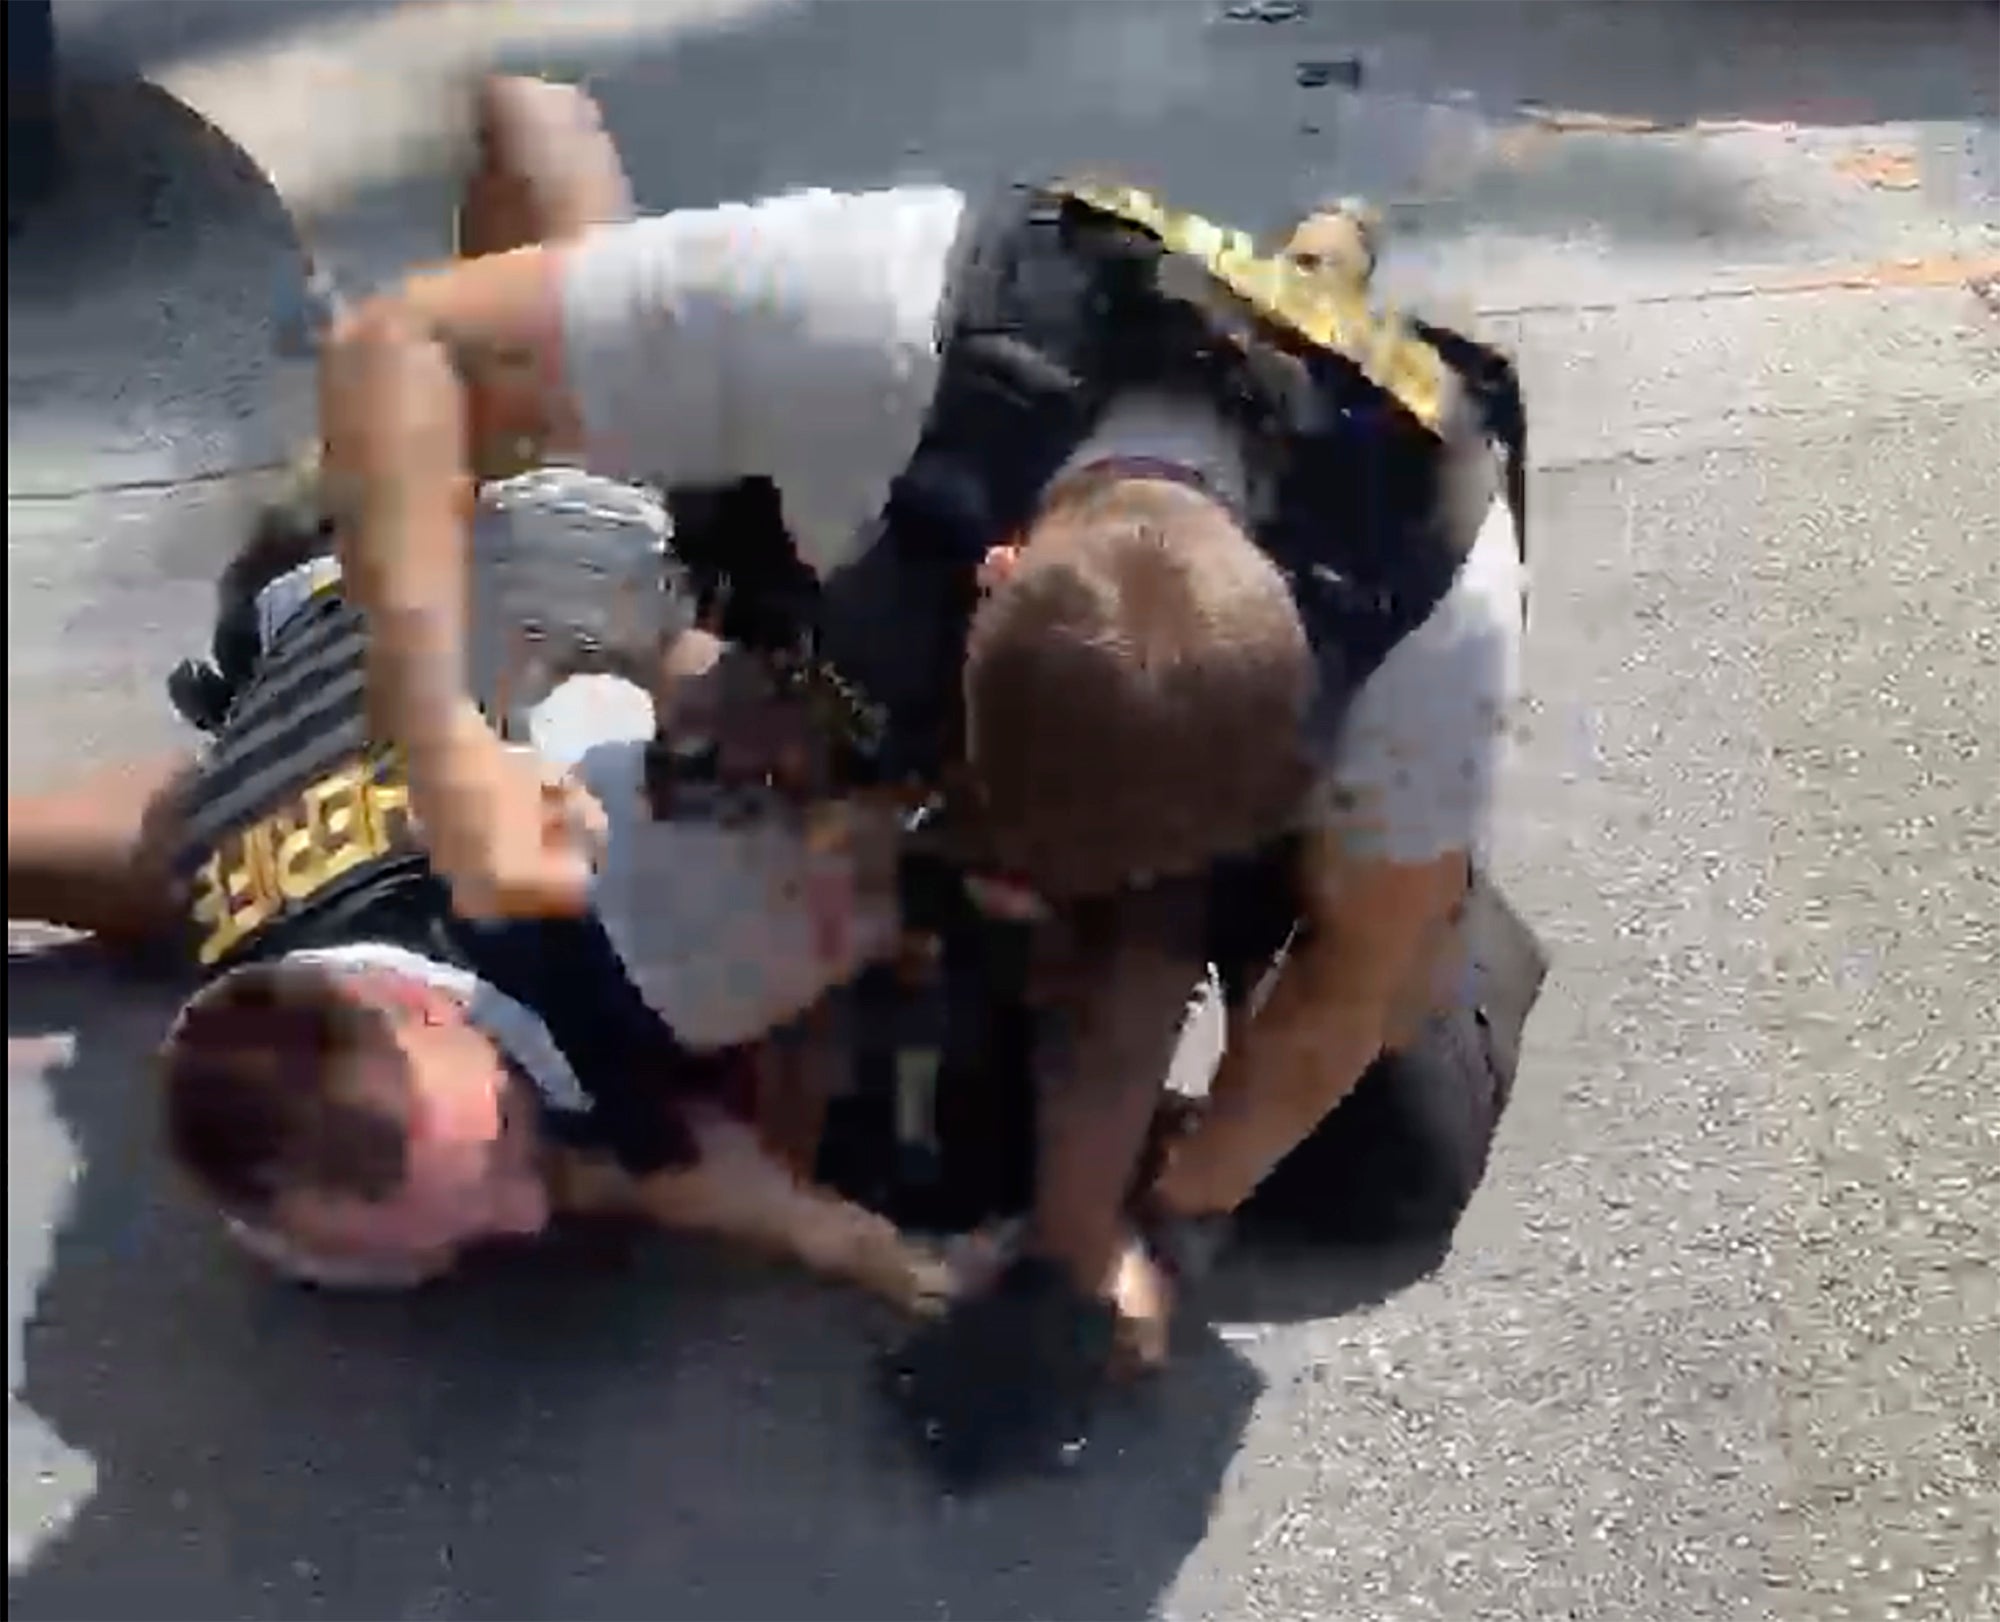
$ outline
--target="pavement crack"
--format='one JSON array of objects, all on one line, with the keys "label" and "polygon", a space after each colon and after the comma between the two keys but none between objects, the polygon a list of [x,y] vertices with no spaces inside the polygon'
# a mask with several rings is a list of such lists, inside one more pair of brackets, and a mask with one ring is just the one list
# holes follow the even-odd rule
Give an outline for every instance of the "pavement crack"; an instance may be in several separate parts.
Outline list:
[{"label": "pavement crack", "polygon": [[9,489],[8,504],[59,503],[106,495],[159,493],[224,484],[236,479],[282,472],[294,464],[284,459],[273,459],[223,469],[168,476],[92,483],[58,489],[41,488],[24,490]]}]

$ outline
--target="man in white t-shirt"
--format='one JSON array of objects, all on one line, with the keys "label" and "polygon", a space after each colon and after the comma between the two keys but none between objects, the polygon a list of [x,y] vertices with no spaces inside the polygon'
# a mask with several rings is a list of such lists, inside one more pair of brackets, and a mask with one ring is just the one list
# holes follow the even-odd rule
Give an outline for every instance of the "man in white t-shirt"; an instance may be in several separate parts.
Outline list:
[{"label": "man in white t-shirt", "polygon": [[[983,601],[971,619],[959,780],[982,817],[1002,909],[1115,917],[1087,955],[1072,1039],[1045,1088],[1025,1295],[1117,1295],[1129,1318],[1156,1331],[1171,1296],[1173,1247],[1134,1240],[1135,1210],[1166,1232],[1243,1207],[1384,1056],[1407,1046],[1450,979],[1455,931],[1489,835],[1498,765],[1517,684],[1525,586],[1516,443],[1477,505],[1419,522],[1425,545],[1447,530],[1426,579],[1399,560],[1339,552],[1338,524],[1280,557],[1268,516],[1297,471],[1199,389],[1133,385],[1100,399],[1028,500],[987,527],[977,574]],[[921,186],[862,193],[804,192],[752,203],[605,222],[575,238],[415,276],[390,298],[394,319],[438,336],[452,353],[473,405],[477,456],[491,470],[554,457],[669,487],[770,479],[800,559],[834,590],[880,556],[885,509],[937,430],[963,279],[980,275],[980,222],[958,191]],[[1129,1202],[1126,1169],[1137,1165],[1199,948],[1172,938],[1170,883],[1214,858],[1288,835],[1282,924],[1256,1006],[1236,1020],[1208,1108]],[[1355,411],[1334,416],[1397,417],[1380,431],[1419,458],[1456,431],[1464,464],[1487,460],[1484,435],[1436,405],[1437,354],[1384,325],[1351,343],[1356,288],[1370,268],[1340,219],[1310,222],[1281,258],[1245,268],[1248,249],[1156,220],[1148,237],[1201,257],[1243,302],[1267,316],[1281,304],[1317,353],[1339,352]],[[598,178],[617,169],[607,141],[586,115],[543,148],[543,162]],[[1346,614],[1380,634],[1401,601],[1423,611],[1350,661],[1366,678],[1342,688],[1325,628]],[[1394,505],[1391,475],[1361,463],[1368,499]],[[1339,432],[1307,405],[1293,438]],[[489,87],[489,99],[551,95],[547,87]],[[916,622],[884,626],[878,641],[919,636]],[[1096,232],[1120,205],[1084,208]],[[462,858],[477,867],[481,841],[470,832]]]}]

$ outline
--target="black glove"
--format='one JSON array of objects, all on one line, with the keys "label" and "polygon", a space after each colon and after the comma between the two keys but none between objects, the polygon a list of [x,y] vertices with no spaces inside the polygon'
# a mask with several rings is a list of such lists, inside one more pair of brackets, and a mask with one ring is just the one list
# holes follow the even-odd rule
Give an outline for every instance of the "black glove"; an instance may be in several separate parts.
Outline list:
[{"label": "black glove", "polygon": [[919,1330],[886,1365],[888,1392],[898,1414],[947,1486],[967,1490],[1001,1475],[1056,1466],[1084,1441],[1115,1347],[1116,1315],[1110,1304],[1077,1288],[1062,1267],[1038,1256],[1022,1256],[1010,1264],[989,1292],[959,1302],[944,1318]]},{"label": "black glove", "polygon": [[236,694],[236,687],[215,666],[205,661],[185,659],[174,667],[167,678],[167,690],[170,701],[179,715],[198,730],[210,734],[219,733],[225,725]]},{"label": "black glove", "polygon": [[1190,1289],[1206,1280],[1231,1235],[1233,1223],[1230,1215],[1172,1216],[1153,1207],[1142,1209],[1141,1236],[1151,1257],[1165,1272],[1178,1291]]}]

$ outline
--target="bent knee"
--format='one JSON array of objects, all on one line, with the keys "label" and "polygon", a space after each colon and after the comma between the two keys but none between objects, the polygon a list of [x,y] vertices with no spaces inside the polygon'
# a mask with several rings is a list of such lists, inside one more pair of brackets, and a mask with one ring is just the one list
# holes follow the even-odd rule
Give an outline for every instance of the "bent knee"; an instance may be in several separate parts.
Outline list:
[{"label": "bent knee", "polygon": [[1347,205],[1319,210],[1300,221],[1280,253],[1309,270],[1332,272],[1365,287],[1372,276],[1377,256],[1376,227],[1374,221],[1356,206]]},{"label": "bent knee", "polygon": [[481,154],[500,166],[519,162],[536,140],[575,141],[605,137],[601,109],[588,92],[577,86],[528,75],[487,74],[478,81],[474,93],[474,117]]},{"label": "bent knee", "polygon": [[630,217],[634,206],[629,183],[596,101],[578,87],[528,77],[493,75],[479,81],[473,106],[479,164],[470,181],[461,228],[461,251],[472,258],[538,243],[572,238],[596,225]]}]

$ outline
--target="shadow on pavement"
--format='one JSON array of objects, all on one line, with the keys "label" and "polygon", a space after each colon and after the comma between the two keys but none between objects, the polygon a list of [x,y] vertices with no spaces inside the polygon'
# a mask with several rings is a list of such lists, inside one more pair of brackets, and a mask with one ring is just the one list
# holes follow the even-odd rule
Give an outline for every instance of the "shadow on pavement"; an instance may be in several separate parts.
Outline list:
[{"label": "shadow on pavement", "polygon": [[1447,1262],[1452,1248],[1449,1242],[1414,1243],[1377,1247],[1337,1247],[1285,1243],[1260,1237],[1236,1242],[1203,1288],[1202,1311],[1212,1321],[1266,1325],[1326,1320],[1376,1306],[1428,1278]]},{"label": "shadow on pavement", "polygon": [[[453,1286],[406,1298],[324,1298],[265,1281],[216,1242],[204,1222],[165,1186],[143,1087],[144,1055],[174,1006],[171,987],[135,980],[74,950],[9,958],[9,1044],[74,1032],[76,1047],[47,1092],[83,1168],[39,1288],[19,1278],[15,1312],[29,1314],[15,1402],[86,1463],[70,1522],[12,1568],[9,1609],[20,1617],[527,1616],[686,1618],[1145,1617],[1207,1529],[1210,1505],[1234,1456],[1261,1379],[1215,1336],[1198,1335],[1171,1377],[1112,1416],[1077,1474],[958,1504],[941,1498],[883,1433],[868,1388],[869,1310],[846,1297],[794,1287],[692,1247],[573,1238],[532,1257],[496,1258]],[[16,1119],[9,1176],[37,1171],[61,1146],[28,1141]]]},{"label": "shadow on pavement", "polygon": [[272,322],[279,309],[296,304],[303,263],[293,225],[276,190],[238,146],[165,91],[136,79],[70,85],[58,99],[65,139],[59,180],[9,241],[7,299],[10,496],[55,496],[107,485],[153,483],[216,474],[276,461],[311,417],[301,415],[311,376],[276,363]]},{"label": "shadow on pavement", "polygon": [[[299,256],[297,240],[283,200],[246,152],[174,95],[139,78],[109,78],[65,86],[56,100],[63,136],[59,184],[9,242],[9,325],[118,295],[170,309],[197,278],[272,276]],[[253,322],[276,302],[275,283],[242,315]]]}]

